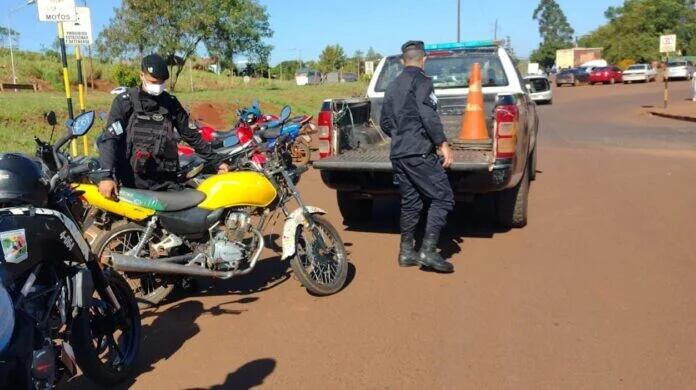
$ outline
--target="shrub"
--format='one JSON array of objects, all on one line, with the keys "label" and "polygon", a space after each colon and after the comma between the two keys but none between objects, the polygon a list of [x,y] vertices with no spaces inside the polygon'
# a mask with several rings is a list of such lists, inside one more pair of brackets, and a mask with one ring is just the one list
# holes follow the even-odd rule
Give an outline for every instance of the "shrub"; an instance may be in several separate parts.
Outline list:
[{"label": "shrub", "polygon": [[139,76],[139,72],[134,68],[124,64],[117,64],[113,71],[113,81],[119,86],[133,87],[139,84],[140,80]]}]

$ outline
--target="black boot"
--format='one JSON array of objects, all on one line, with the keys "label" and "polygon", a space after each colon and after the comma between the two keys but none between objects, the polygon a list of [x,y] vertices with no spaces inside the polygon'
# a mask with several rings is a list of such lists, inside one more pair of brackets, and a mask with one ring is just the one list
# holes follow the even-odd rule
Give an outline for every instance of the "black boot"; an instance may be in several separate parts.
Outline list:
[{"label": "black boot", "polygon": [[453,265],[440,256],[440,255],[437,251],[437,246],[439,239],[439,235],[437,234],[427,233],[424,238],[419,255],[418,262],[423,266],[432,268],[437,271],[447,273],[455,271]]},{"label": "black boot", "polygon": [[402,234],[401,237],[399,258],[398,259],[399,266],[404,267],[418,266],[418,254],[414,248],[414,236],[411,234]]}]

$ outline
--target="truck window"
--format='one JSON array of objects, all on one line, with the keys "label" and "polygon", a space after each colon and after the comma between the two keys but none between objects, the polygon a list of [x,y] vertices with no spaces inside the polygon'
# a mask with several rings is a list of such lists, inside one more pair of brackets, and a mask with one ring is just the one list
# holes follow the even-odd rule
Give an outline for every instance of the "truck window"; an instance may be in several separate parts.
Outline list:
[{"label": "truck window", "polygon": [[[425,73],[432,78],[434,87],[438,89],[455,88],[467,88],[469,84],[469,75],[473,63],[480,62],[482,70],[482,83],[484,87],[507,86],[508,80],[500,60],[495,52],[473,51],[469,52],[457,52],[446,55],[429,56],[425,65]],[[387,57],[375,87],[375,92],[384,92],[401,71],[403,67],[398,56]]]}]

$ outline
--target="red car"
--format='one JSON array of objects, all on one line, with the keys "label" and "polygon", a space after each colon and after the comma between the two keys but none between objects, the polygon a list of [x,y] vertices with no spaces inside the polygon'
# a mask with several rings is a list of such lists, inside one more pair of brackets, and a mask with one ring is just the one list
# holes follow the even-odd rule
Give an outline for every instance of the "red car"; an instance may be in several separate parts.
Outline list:
[{"label": "red car", "polygon": [[590,84],[600,83],[604,84],[605,83],[613,84],[617,83],[621,83],[623,79],[622,71],[618,67],[614,66],[609,66],[603,67],[596,68],[590,73],[589,80]]}]

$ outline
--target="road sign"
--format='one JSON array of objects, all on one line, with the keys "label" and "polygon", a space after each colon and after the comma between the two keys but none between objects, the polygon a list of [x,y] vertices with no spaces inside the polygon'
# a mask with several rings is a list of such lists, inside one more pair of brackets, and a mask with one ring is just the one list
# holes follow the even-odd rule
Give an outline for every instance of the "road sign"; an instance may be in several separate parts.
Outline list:
[{"label": "road sign", "polygon": [[73,22],[64,23],[64,35],[65,43],[71,45],[88,45],[92,44],[92,37],[91,20],[90,9],[87,7],[76,7],[77,21]]},{"label": "road sign", "polygon": [[662,53],[667,53],[676,52],[676,39],[677,39],[676,35],[672,34],[670,35],[664,35],[660,36],[660,42],[659,51]]},{"label": "road sign", "polygon": [[372,75],[374,72],[374,62],[372,61],[365,61],[365,74],[370,75]]},{"label": "road sign", "polygon": [[60,22],[76,21],[75,0],[39,0],[37,1],[39,21]]}]

